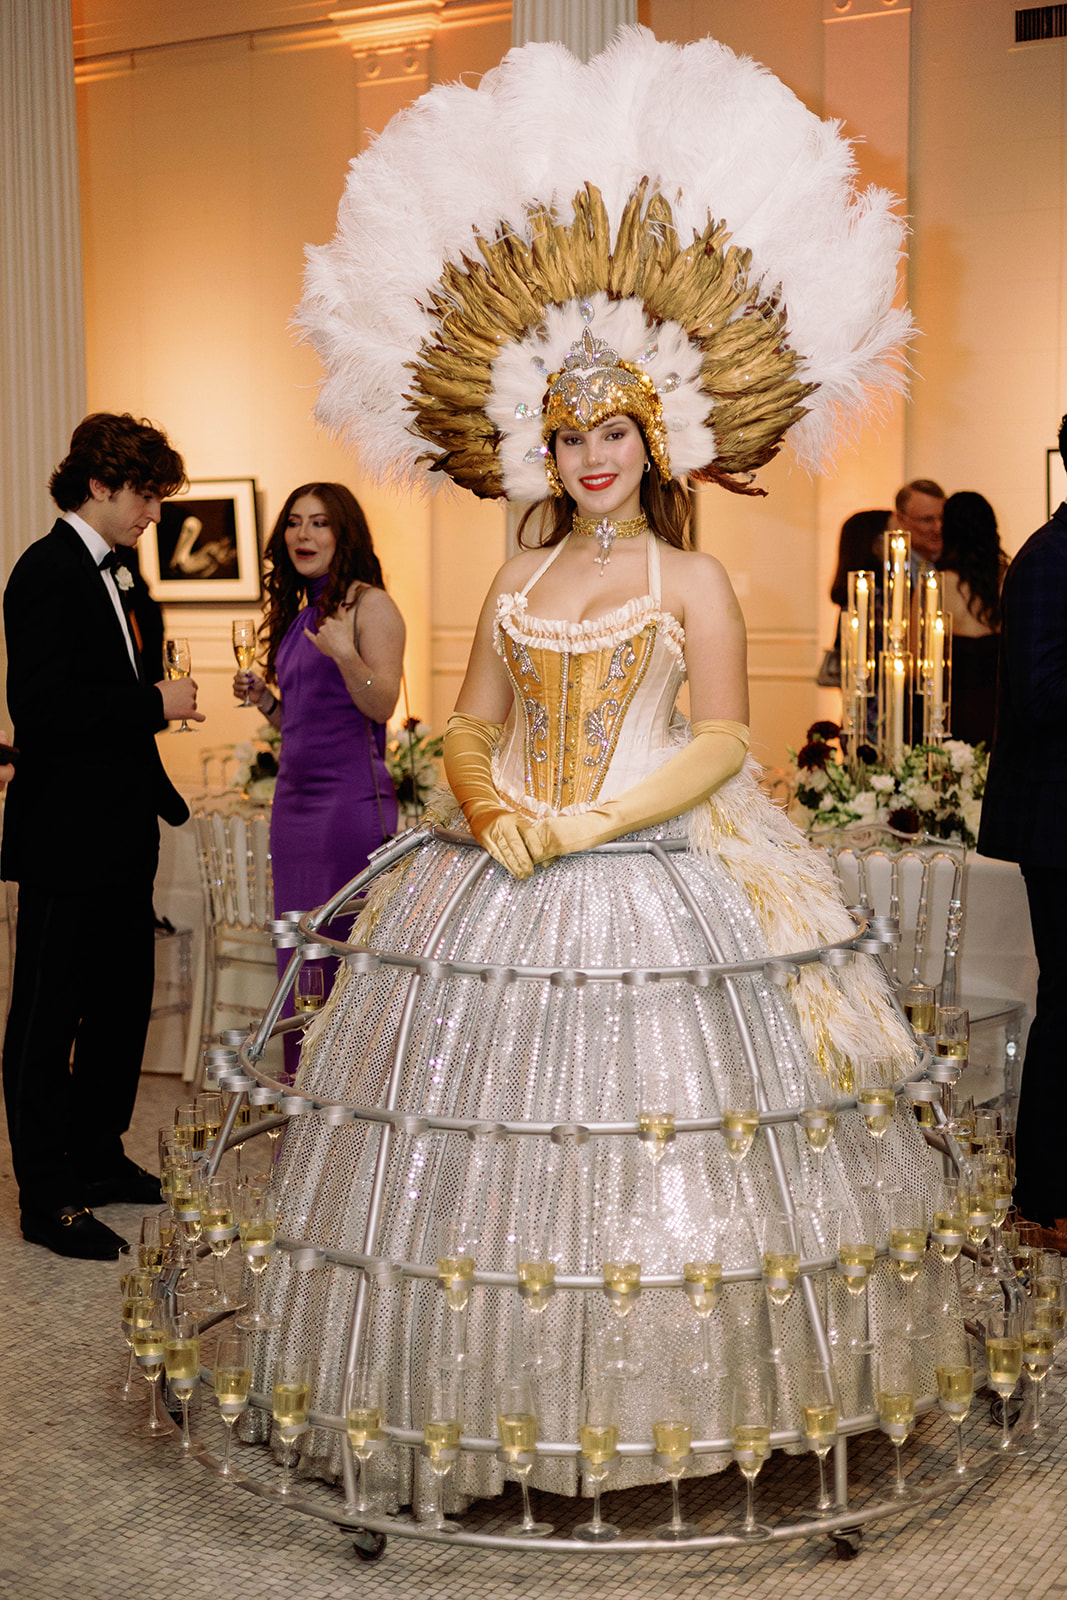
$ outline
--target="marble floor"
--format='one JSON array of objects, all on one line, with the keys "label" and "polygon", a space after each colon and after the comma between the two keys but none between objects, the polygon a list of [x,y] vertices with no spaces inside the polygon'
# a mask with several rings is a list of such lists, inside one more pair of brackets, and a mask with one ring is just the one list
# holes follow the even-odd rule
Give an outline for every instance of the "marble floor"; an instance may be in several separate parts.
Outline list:
[{"label": "marble floor", "polygon": [[[355,1594],[408,1600],[507,1595],[683,1597],[700,1593],[793,1600],[851,1595],[1018,1600],[1067,1595],[1062,1530],[1067,1520],[1067,1401],[1053,1394],[1048,1411],[1063,1430],[1026,1459],[1014,1459],[997,1477],[939,1497],[865,1530],[857,1559],[842,1562],[826,1537],[709,1551],[583,1552],[487,1551],[390,1539],[384,1558],[372,1565],[355,1559],[350,1539],[336,1527],[237,1488],[225,1489],[171,1439],[161,1443],[132,1437],[131,1428],[147,1411],[146,1392],[125,1403],[108,1392],[124,1370],[115,1266],[65,1260],[21,1241],[7,1143],[0,1146],[0,1280],[4,1333],[0,1349],[0,1526],[0,1596],[5,1600],[107,1600],[129,1593],[141,1599],[318,1600]],[[815,1471],[812,1457],[774,1457],[756,1489],[768,1520],[811,1502]],[[183,1090],[173,1078],[144,1076],[129,1148],[136,1159],[151,1164],[157,1127]],[[739,1517],[742,1495],[734,1469],[720,1478],[683,1483],[686,1510],[711,1530]],[[911,1482],[929,1481],[950,1458],[952,1439],[944,1420],[933,1414],[905,1448]],[[667,1514],[667,1485],[605,1497],[605,1512],[644,1530]],[[853,1471],[866,1492],[876,1493],[892,1472],[888,1442],[874,1435],[853,1445]],[[985,1401],[977,1402],[966,1430],[967,1448],[980,1452],[996,1438]],[[513,1485],[503,1503],[472,1508],[471,1517],[496,1526],[519,1509]],[[113,1206],[101,1214],[114,1228],[136,1236],[137,1209]],[[539,1505],[565,1529],[576,1516],[574,1503],[543,1497]],[[213,1449],[218,1426],[210,1398],[196,1424]],[[262,1450],[238,1447],[254,1473],[265,1470]]]}]

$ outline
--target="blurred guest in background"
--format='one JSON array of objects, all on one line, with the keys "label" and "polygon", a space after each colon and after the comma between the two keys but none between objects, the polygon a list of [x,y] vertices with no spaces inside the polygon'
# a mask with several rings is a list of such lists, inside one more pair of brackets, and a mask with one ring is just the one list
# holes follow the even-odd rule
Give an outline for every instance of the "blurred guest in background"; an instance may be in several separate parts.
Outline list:
[{"label": "blurred guest in background", "polygon": [[920,563],[936,566],[941,550],[943,512],[946,498],[943,490],[936,481],[929,479],[916,479],[903,486],[896,494],[895,501],[894,526],[910,534],[912,555]]},{"label": "blurred guest in background", "polygon": [[[385,726],[396,705],[401,683],[405,629],[399,610],[387,593],[364,513],[350,490],[338,483],[311,483],[296,488],[286,500],[267,545],[267,612],[259,634],[265,650],[265,676],[240,671],[234,678],[234,694],[249,698],[283,735],[281,761],[270,821],[275,912],[308,911],[322,904],[367,865],[368,856],[396,831],[397,799],[384,759]],[[299,1053],[295,1037],[286,1035],[286,1066],[294,1071]],[[337,962],[321,962],[324,990],[328,991]],[[345,937],[351,919],[345,918],[332,930]],[[288,951],[279,953],[279,973],[287,965]]]},{"label": "blurred guest in background", "polygon": [[963,490],[950,496],[945,503],[942,530],[942,550],[935,567],[944,574],[944,606],[953,618],[952,674],[950,724],[952,736],[971,744],[992,743],[995,720],[1001,610],[1000,592],[1009,561],[1001,546],[995,513],[989,502],[979,493]]}]

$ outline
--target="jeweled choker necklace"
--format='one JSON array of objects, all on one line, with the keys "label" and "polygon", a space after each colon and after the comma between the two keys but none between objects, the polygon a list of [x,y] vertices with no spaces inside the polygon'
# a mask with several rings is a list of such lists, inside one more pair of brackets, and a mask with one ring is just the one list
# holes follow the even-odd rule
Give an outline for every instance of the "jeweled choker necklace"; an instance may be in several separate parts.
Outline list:
[{"label": "jeweled choker necklace", "polygon": [[615,540],[635,538],[648,531],[648,521],[643,512],[635,518],[617,521],[607,517],[598,519],[574,517],[571,530],[578,536],[595,538],[600,552],[593,558],[603,576],[610,559],[610,553]]}]

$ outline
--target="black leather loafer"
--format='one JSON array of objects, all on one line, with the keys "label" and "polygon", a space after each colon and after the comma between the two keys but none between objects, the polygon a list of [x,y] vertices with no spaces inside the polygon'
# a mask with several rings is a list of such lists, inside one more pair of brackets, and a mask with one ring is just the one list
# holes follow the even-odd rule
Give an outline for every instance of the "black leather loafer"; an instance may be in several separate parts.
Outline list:
[{"label": "black leather loafer", "polygon": [[70,1205],[46,1212],[23,1212],[21,1218],[23,1236],[27,1241],[38,1244],[60,1255],[89,1260],[115,1260],[126,1241],[100,1221],[87,1208]]},{"label": "black leather loafer", "polygon": [[140,1167],[130,1162],[115,1173],[104,1177],[87,1180],[80,1186],[85,1205],[93,1207],[116,1203],[131,1203],[158,1207],[162,1202],[162,1193],[159,1179]]}]

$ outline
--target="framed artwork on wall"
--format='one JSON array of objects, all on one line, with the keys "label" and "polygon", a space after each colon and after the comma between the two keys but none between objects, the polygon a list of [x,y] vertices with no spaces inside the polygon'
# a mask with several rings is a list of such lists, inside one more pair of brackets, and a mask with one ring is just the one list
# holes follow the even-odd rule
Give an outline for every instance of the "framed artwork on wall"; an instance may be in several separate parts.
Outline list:
[{"label": "framed artwork on wall", "polygon": [[153,598],[163,605],[199,605],[259,601],[261,593],[261,566],[254,478],[223,480],[191,480],[183,493],[163,502],[159,527],[149,527],[139,541],[140,566]]},{"label": "framed artwork on wall", "polygon": [[1067,499],[1067,472],[1057,447],[1046,450],[1046,468],[1047,520],[1051,520],[1053,514],[1059,505]]}]

